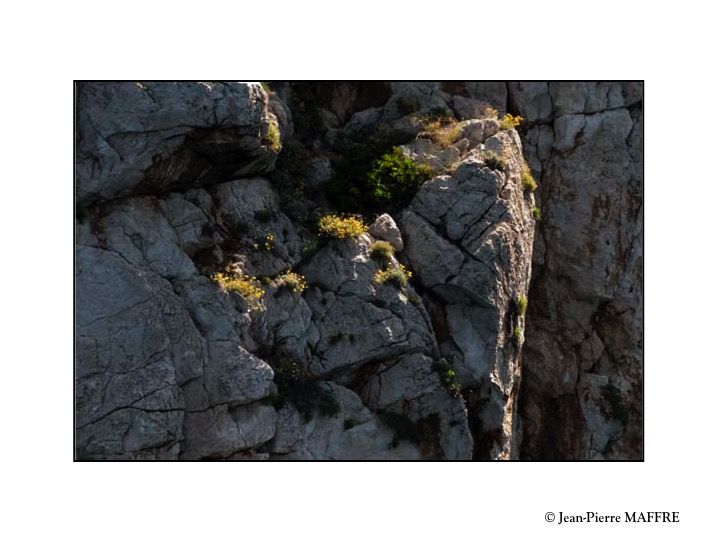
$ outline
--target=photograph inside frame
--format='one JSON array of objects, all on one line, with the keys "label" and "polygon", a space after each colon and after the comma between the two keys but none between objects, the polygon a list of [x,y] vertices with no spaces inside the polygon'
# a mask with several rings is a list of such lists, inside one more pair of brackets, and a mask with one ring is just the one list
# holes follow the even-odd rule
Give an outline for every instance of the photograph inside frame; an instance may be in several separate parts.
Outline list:
[{"label": "photograph inside frame", "polygon": [[643,81],[457,81],[435,82],[334,81],[204,82],[75,82],[75,459],[79,461],[192,460],[390,461],[395,460],[643,461],[643,434]]}]

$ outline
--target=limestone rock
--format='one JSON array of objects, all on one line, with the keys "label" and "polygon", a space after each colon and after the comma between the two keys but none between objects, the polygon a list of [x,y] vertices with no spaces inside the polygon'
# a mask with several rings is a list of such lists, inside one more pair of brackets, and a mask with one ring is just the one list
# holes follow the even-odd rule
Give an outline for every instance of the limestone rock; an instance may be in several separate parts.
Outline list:
[{"label": "limestone rock", "polygon": [[[524,375],[521,404],[524,428],[522,456],[532,459],[639,459],[642,455],[642,171],[642,83],[590,82],[574,83],[550,82],[546,92],[541,84],[512,89],[522,116],[537,116],[539,103],[552,103],[551,112],[543,104],[541,119],[550,123],[530,130],[525,139],[529,160],[540,185],[539,193],[543,216],[536,239],[533,264],[536,277],[530,292],[527,337],[523,355]],[[610,405],[596,381],[613,380],[618,388],[615,407],[627,411],[627,425],[619,425],[609,412]]]},{"label": "limestone rock", "polygon": [[369,231],[371,235],[378,239],[386,241],[390,243],[396,252],[401,252],[404,246],[400,231],[392,217],[388,214],[382,214],[369,226]]},{"label": "limestone rock", "polygon": [[264,138],[269,122],[264,93],[259,84],[231,83],[83,83],[78,86],[77,107],[77,197],[80,204],[88,204],[134,193],[158,193],[175,187],[211,183],[224,176],[246,176],[267,171],[273,166],[276,154]]}]

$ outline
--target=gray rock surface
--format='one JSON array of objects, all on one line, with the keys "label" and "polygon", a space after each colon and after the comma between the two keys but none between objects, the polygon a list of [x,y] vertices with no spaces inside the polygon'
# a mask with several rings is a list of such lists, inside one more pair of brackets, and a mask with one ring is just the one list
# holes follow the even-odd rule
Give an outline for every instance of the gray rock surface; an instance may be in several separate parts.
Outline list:
[{"label": "gray rock surface", "polygon": [[158,193],[175,187],[213,183],[224,177],[239,177],[266,172],[272,168],[276,155],[265,138],[273,115],[267,109],[266,95],[259,84],[233,83],[128,83],[80,83],[77,89],[77,201],[83,205],[136,193]]},{"label": "gray rock surface", "polygon": [[403,250],[404,246],[400,230],[391,216],[385,213],[380,215],[369,227],[369,233],[375,238],[389,242],[396,252],[400,252]]},{"label": "gray rock surface", "polygon": [[529,160],[540,185],[537,192],[543,216],[536,239],[525,351],[521,414],[524,418],[523,457],[529,459],[638,459],[642,457],[642,274],[643,270],[642,83],[552,83],[510,83],[510,91],[521,115],[532,121],[524,136]]},{"label": "gray rock surface", "polygon": [[[515,132],[502,131],[485,139],[465,157],[452,175],[439,176],[423,185],[403,215],[401,226],[406,242],[405,254],[422,285],[436,299],[435,326],[443,328],[448,336],[440,344],[441,349],[449,358],[463,387],[487,396],[487,402],[470,410],[470,414],[483,419],[475,436],[495,443],[485,458],[517,458],[515,405],[520,381],[520,343],[513,333],[515,328],[523,328],[524,321],[517,308],[518,299],[528,294],[534,225],[531,210],[534,203],[532,194],[524,191],[520,177],[523,160],[521,143]],[[492,170],[485,162],[485,153],[491,151],[505,158],[506,164],[503,170]]]}]

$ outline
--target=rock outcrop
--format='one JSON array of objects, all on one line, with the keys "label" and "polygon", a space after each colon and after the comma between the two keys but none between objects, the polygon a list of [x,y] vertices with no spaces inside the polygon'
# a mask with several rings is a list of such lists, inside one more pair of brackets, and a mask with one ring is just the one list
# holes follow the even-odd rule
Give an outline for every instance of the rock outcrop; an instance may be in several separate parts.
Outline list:
[{"label": "rock outcrop", "polygon": [[524,431],[522,457],[528,459],[642,459],[643,261],[643,150],[642,83],[510,83],[508,104],[528,120],[523,137],[528,159],[539,182],[538,198],[542,213],[535,244],[524,368],[521,405]]},{"label": "rock outcrop", "polygon": [[[641,134],[638,95],[632,87],[573,87],[495,83],[364,83],[276,85],[272,92],[255,83],[85,83],[77,89],[76,346],[76,449],[81,459],[503,459],[632,457],[638,443],[639,361],[642,318],[640,206]],[[351,142],[388,139],[430,176],[406,203],[368,217],[368,229],[340,238],[317,235],[317,216],[332,211],[324,193]],[[534,194],[527,184],[527,157],[537,179],[543,215],[537,238]],[[488,108],[522,114],[529,122],[517,132]]]}]

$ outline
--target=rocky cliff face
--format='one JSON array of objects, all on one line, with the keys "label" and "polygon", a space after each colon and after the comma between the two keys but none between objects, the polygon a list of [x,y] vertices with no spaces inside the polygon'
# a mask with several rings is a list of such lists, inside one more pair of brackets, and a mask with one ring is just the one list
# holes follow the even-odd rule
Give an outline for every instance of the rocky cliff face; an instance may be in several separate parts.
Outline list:
[{"label": "rocky cliff face", "polygon": [[642,83],[518,83],[509,85],[508,105],[528,120],[523,138],[527,155],[541,187],[538,191],[542,215],[535,244],[526,347],[524,351],[524,378],[521,404],[524,436],[522,457],[530,459],[642,459],[643,226],[643,158]]},{"label": "rocky cliff face", "polygon": [[[76,349],[76,445],[79,458],[98,459],[483,459],[629,457],[638,448],[641,269],[639,191],[630,192],[630,177],[640,186],[639,102],[631,87],[582,89],[479,83],[447,86],[437,83],[277,84],[270,90],[254,83],[87,83],[77,88]],[[377,148],[399,147],[394,167],[420,171],[429,179],[406,197],[368,201],[357,185],[359,156]],[[362,212],[370,227],[349,234],[319,235],[318,220],[341,205]],[[539,179],[543,214],[538,238],[525,156]],[[530,121],[519,133],[487,106],[524,115]],[[624,195],[619,206],[612,197],[618,188]]]}]

